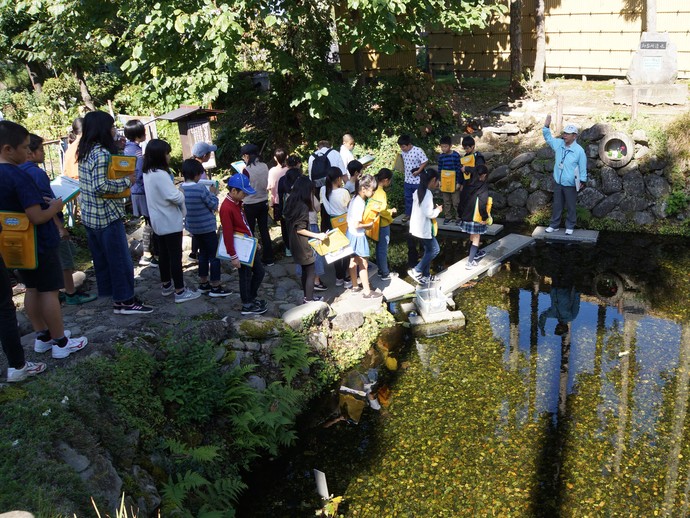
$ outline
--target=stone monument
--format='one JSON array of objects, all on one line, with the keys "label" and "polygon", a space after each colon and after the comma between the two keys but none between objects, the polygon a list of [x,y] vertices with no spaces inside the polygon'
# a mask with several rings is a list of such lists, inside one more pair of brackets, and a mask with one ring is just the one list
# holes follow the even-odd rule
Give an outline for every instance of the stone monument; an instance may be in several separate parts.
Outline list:
[{"label": "stone monument", "polygon": [[627,75],[630,85],[617,85],[615,89],[614,103],[630,105],[636,102],[653,105],[664,104],[686,104],[688,95],[687,85],[673,84],[677,78],[677,47],[670,39],[668,33],[643,32],[639,46],[633,56]]}]

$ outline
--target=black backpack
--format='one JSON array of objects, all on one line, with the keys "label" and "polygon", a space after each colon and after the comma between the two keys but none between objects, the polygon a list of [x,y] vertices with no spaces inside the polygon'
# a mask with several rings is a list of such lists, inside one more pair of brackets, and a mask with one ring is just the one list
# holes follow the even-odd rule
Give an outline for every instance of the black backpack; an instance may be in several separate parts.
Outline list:
[{"label": "black backpack", "polygon": [[331,166],[328,156],[331,151],[333,151],[333,148],[329,148],[325,153],[321,154],[313,153],[313,158],[311,170],[311,179],[314,184],[318,188],[325,184],[328,172]]}]

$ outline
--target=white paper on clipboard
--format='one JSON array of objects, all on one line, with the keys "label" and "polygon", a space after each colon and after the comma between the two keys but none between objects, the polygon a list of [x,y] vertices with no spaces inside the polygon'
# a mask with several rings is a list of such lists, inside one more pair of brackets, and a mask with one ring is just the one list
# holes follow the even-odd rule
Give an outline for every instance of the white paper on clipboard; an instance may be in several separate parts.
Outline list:
[{"label": "white paper on clipboard", "polygon": [[[253,266],[257,248],[258,239],[240,234],[234,234],[234,243],[235,251],[241,264],[249,266]],[[231,260],[230,256],[226,248],[222,234],[219,239],[219,243],[216,257],[225,260]]]}]

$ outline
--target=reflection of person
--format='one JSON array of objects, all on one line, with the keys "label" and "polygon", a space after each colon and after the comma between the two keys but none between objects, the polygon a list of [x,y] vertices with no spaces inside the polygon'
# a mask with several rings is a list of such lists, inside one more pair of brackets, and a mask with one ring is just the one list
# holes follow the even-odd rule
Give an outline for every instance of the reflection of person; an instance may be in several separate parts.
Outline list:
[{"label": "reflection of person", "polygon": [[582,184],[587,181],[587,159],[583,148],[576,142],[578,129],[575,125],[569,124],[564,127],[562,138],[554,138],[549,128],[551,121],[550,113],[546,118],[542,131],[545,141],[555,151],[555,159],[553,175],[554,179],[554,195],[550,225],[546,229],[547,233],[558,231],[564,205],[567,209],[566,227],[565,234],[572,235],[576,222],[576,205],[577,193]]},{"label": "reflection of person", "polygon": [[580,293],[576,290],[574,286],[569,287],[559,287],[553,286],[550,293],[551,301],[551,306],[539,315],[539,327],[543,337],[545,333],[545,326],[547,318],[556,318],[558,322],[555,328],[555,334],[560,336],[566,333],[568,329],[568,324],[576,318],[579,312],[580,306]]}]

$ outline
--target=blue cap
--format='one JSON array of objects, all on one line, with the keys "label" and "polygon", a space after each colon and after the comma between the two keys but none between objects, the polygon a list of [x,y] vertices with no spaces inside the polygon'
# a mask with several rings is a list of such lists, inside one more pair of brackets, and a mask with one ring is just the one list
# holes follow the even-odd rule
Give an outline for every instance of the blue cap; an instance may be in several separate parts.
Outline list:
[{"label": "blue cap", "polygon": [[217,150],[217,146],[202,141],[194,144],[192,151],[192,156],[200,158],[208,154]]},{"label": "blue cap", "polygon": [[249,179],[245,175],[241,173],[236,173],[228,179],[227,186],[228,184],[228,188],[234,188],[242,191],[249,195],[257,194],[256,193],[255,189],[251,187]]}]

